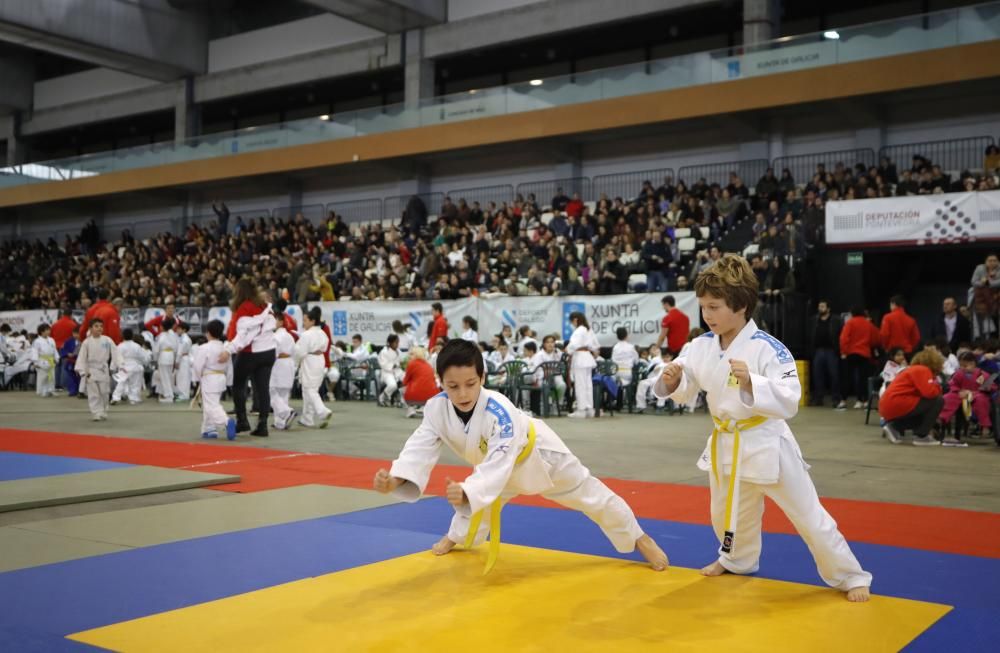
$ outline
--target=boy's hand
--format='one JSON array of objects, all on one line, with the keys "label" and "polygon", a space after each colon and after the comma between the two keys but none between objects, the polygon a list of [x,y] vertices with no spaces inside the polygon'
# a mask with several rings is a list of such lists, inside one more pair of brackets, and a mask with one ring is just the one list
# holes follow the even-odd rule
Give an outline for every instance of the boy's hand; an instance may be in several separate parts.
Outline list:
[{"label": "boy's hand", "polygon": [[751,379],[747,363],[745,361],[730,359],[731,374],[736,378],[739,383],[742,390],[748,392],[752,391]]},{"label": "boy's hand", "polygon": [[467,501],[463,488],[459,483],[456,483],[449,478],[447,478],[447,488],[446,497],[449,503],[456,507],[465,504]]},{"label": "boy's hand", "polygon": [[679,386],[683,371],[683,366],[676,363],[669,363],[664,369],[661,375],[663,382],[667,389],[668,393],[672,393]]},{"label": "boy's hand", "polygon": [[385,494],[393,491],[402,483],[401,479],[391,476],[384,468],[378,470],[374,478],[373,486],[376,491]]}]

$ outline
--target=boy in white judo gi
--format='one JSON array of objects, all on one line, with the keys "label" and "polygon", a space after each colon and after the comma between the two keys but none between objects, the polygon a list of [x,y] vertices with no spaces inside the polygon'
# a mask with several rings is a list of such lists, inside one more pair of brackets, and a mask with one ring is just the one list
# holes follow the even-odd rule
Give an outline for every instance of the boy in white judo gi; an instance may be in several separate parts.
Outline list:
[{"label": "boy in white judo gi", "polygon": [[325,376],[325,361],[323,355],[329,344],[329,340],[322,328],[321,311],[319,307],[312,307],[303,317],[304,330],[295,345],[294,354],[296,362],[299,366],[299,379],[303,397],[303,410],[299,422],[302,426],[313,427],[319,422],[319,428],[326,428],[329,423],[332,413],[324,404],[319,394],[319,388]]},{"label": "boy in white judo gi", "polygon": [[380,381],[383,387],[378,398],[378,406],[390,406],[397,391],[403,376],[401,365],[401,355],[398,349],[399,343],[399,336],[391,333],[387,338],[387,345],[379,352],[378,359],[380,370]]},{"label": "boy in white judo gi", "polygon": [[174,378],[176,357],[179,346],[179,341],[173,329],[175,323],[173,318],[166,317],[162,323],[163,330],[157,337],[153,349],[153,358],[157,361],[156,385],[160,403],[173,403],[175,399],[174,390]]},{"label": "boy in white judo gi", "polygon": [[284,326],[283,313],[279,309],[275,309],[276,329],[275,328],[276,359],[271,371],[269,386],[270,403],[274,416],[274,425],[276,429],[286,430],[290,428],[298,414],[289,404],[289,400],[295,377],[295,365],[294,354],[295,342],[293,337]]},{"label": "boy in white judo gi", "polygon": [[199,380],[203,414],[201,436],[207,439],[216,439],[220,433],[225,434],[228,440],[234,440],[236,436],[236,419],[229,418],[221,403],[221,397],[228,386],[232,385],[232,361],[227,359],[224,363],[219,360],[224,350],[223,336],[225,328],[220,320],[211,320],[205,325],[206,343],[198,347],[192,362],[192,371],[195,378]]},{"label": "boy in white judo gi", "polygon": [[55,372],[59,357],[55,342],[51,335],[51,326],[42,323],[37,330],[38,336],[31,345],[31,360],[35,368],[36,376],[36,393],[42,397],[54,397],[55,385]]},{"label": "boy in white judo gi", "polygon": [[698,276],[695,287],[704,320],[712,331],[694,340],[685,355],[666,366],[653,392],[682,404],[690,401],[704,388],[715,428],[697,465],[709,473],[712,525],[721,544],[718,559],[701,570],[706,577],[729,572],[739,574],[755,573],[759,565],[764,497],[768,496],[785,512],[811,551],[822,579],[830,586],[845,592],[849,601],[867,602],[872,576],[861,567],[832,517],[822,506],[797,443],[786,422],[797,413],[801,389],[794,358],[780,341],[760,330],[747,316],[752,314],[758,297],[758,281],[747,261],[738,255],[727,254]]},{"label": "boy in white judo gi", "polygon": [[174,390],[176,398],[181,401],[189,401],[191,397],[192,377],[192,360],[191,353],[193,342],[188,332],[190,327],[186,324],[178,322],[173,329],[178,341],[174,378]]},{"label": "boy in white judo gi", "polygon": [[104,323],[99,317],[90,322],[89,335],[81,344],[77,354],[76,370],[86,382],[86,392],[90,411],[94,421],[106,420],[110,398],[111,371],[117,370],[120,364],[118,350],[111,338],[103,334]]},{"label": "boy in white judo gi", "polygon": [[[447,499],[456,509],[448,532],[432,549],[436,555],[447,554],[457,543],[471,545],[485,541],[491,521],[498,522],[500,506],[519,494],[538,494],[572,509],[580,510],[597,523],[619,552],[626,553],[638,548],[655,571],[668,567],[668,557],[650,537],[643,532],[629,506],[591,473],[544,422],[528,417],[501,394],[482,387],[485,371],[480,351],[474,343],[459,339],[448,342],[437,357],[437,371],[445,391],[426,402],[422,421],[388,471],[380,469],[374,477],[374,489],[414,503],[424,491],[444,444],[475,468],[462,483],[448,482]],[[488,572],[498,555],[499,540],[493,535],[487,565]]]},{"label": "boy in white judo gi", "polygon": [[144,381],[143,377],[146,365],[150,362],[150,353],[135,341],[133,331],[127,327],[122,333],[123,341],[117,346],[121,363],[115,378],[117,384],[112,395],[112,405],[119,403],[123,396],[127,398],[130,404],[135,405],[141,402],[141,393]]}]

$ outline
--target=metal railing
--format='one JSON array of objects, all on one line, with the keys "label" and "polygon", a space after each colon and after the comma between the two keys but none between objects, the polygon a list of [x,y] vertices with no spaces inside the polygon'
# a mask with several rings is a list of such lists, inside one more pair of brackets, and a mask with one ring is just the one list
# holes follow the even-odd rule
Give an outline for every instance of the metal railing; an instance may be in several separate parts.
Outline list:
[{"label": "metal railing", "polygon": [[271,216],[277,219],[282,219],[286,221],[294,219],[296,215],[301,213],[304,218],[311,223],[317,224],[326,217],[326,211],[324,205],[320,204],[311,204],[307,205],[298,205],[278,207],[271,210]]},{"label": "metal railing", "polygon": [[377,221],[381,222],[384,218],[383,207],[383,200],[378,198],[327,203],[326,208],[327,213],[334,212],[347,224]]},{"label": "metal railing", "polygon": [[984,156],[986,148],[996,142],[989,136],[963,138],[905,144],[882,147],[879,151],[879,157],[887,157],[894,162],[899,170],[910,167],[913,156],[921,156],[929,160],[932,165],[939,165],[943,171],[957,171],[982,169],[984,165]]},{"label": "metal railing", "polygon": [[753,159],[749,160],[682,166],[678,172],[678,180],[683,180],[689,188],[703,177],[709,185],[718,184],[724,188],[730,183],[730,175],[736,173],[748,188],[752,188],[771,165],[767,159]]},{"label": "metal railing", "polygon": [[593,198],[583,198],[587,199],[597,199],[604,195],[613,201],[616,197],[620,197],[627,201],[634,199],[639,193],[645,181],[650,181],[655,189],[666,183],[668,177],[675,184],[674,171],[671,167],[647,170],[593,176],[592,187]]},{"label": "metal railing", "polygon": [[512,203],[515,197],[514,186],[510,184],[504,184],[500,185],[494,185],[460,189],[449,191],[447,194],[457,206],[460,199],[465,199],[470,206],[475,202],[479,202],[481,207],[485,209],[489,202],[494,202],[499,207],[503,202]]},{"label": "metal railing", "polygon": [[[874,150],[867,148],[823,152],[781,157],[775,159],[772,164],[776,177],[780,179],[784,168],[788,168],[796,184],[804,184],[811,180],[816,171],[817,166],[822,164],[828,172],[832,172],[837,163],[843,163],[845,167],[852,168],[858,163],[863,163],[866,168],[876,164],[876,156]],[[753,185],[758,180],[753,180]]]},{"label": "metal railing", "polygon": [[573,193],[578,193],[583,201],[590,201],[593,197],[591,180],[587,177],[574,177],[572,178],[556,179],[544,181],[522,183],[517,185],[516,192],[527,200],[529,195],[533,194],[540,207],[550,206],[552,199],[560,189],[566,196],[571,197]]},{"label": "metal railing", "polygon": [[382,222],[389,224],[398,224],[404,211],[411,198],[415,196],[419,197],[423,202],[426,207],[428,215],[437,215],[439,212],[444,199],[444,194],[439,192],[431,193],[417,193],[384,198],[383,203],[383,211]]}]

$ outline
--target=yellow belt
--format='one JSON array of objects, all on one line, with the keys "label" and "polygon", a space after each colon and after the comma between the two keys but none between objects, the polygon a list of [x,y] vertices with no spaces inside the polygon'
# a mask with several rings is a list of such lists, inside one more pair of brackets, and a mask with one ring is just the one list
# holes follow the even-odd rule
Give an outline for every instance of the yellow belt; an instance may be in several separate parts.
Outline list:
[{"label": "yellow belt", "polygon": [[280,354],[276,357],[279,359],[286,359],[290,357],[290,355],[288,354]]},{"label": "yellow belt", "polygon": [[211,369],[207,369],[203,371],[203,374],[215,374],[224,375],[228,373],[226,371]]},{"label": "yellow belt", "polygon": [[718,437],[720,433],[733,433],[732,465],[729,479],[725,510],[724,529],[724,535],[721,550],[725,553],[732,553],[735,536],[734,499],[737,492],[738,465],[740,449],[740,435],[741,431],[753,428],[767,422],[767,417],[757,416],[738,421],[734,420],[721,420],[713,416],[715,427],[712,432],[710,444],[712,472],[717,483],[721,483],[717,454]]},{"label": "yellow belt", "polygon": [[[498,559],[500,543],[500,518],[503,505],[502,501],[499,497],[490,505],[489,552],[483,575],[489,574]],[[467,536],[463,547],[469,549],[473,546],[475,538],[482,520],[484,510],[478,511],[472,516]],[[516,460],[515,465],[522,463],[532,452],[536,438],[536,432],[533,422],[529,420],[528,442]],[[481,438],[480,447],[485,454],[487,447],[487,441]]]},{"label": "yellow belt", "polygon": [[45,375],[50,382],[54,379],[55,365],[55,357],[50,355],[43,355],[39,358],[48,362],[50,367],[45,371]]}]

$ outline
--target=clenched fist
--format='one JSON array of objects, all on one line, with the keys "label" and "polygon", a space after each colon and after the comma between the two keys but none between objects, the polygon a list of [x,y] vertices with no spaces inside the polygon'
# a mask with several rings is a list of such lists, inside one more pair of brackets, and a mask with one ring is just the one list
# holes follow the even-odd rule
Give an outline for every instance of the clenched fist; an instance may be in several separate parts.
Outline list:
[{"label": "clenched fist", "polygon": [[467,500],[463,489],[461,485],[447,478],[447,486],[446,497],[449,503],[456,507],[464,504]]},{"label": "clenched fist", "polygon": [[664,369],[661,375],[661,378],[666,388],[668,394],[674,392],[679,385],[683,374],[683,366],[677,363],[669,363]]},{"label": "clenched fist", "polygon": [[375,490],[383,494],[391,492],[397,488],[402,483],[401,479],[392,476],[384,469],[379,469],[375,475],[373,485]]},{"label": "clenched fist", "polygon": [[751,392],[752,388],[751,379],[748,364],[744,361],[734,359],[730,359],[731,374],[739,383],[741,389],[747,392]]}]

